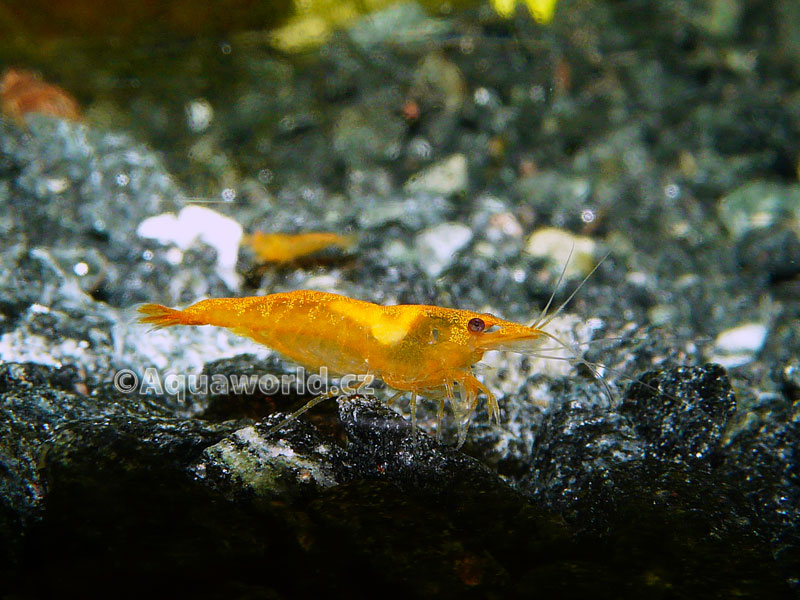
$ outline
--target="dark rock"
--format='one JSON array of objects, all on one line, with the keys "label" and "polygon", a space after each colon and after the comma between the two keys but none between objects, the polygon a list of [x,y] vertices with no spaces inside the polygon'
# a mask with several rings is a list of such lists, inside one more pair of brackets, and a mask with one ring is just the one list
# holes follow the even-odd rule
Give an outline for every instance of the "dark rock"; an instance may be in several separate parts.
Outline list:
[{"label": "dark rock", "polygon": [[350,441],[349,456],[352,477],[356,479],[368,479],[377,478],[391,481],[406,492],[430,496],[434,498],[444,495],[463,496],[468,490],[481,489],[485,491],[499,485],[496,475],[483,465],[458,451],[441,445],[420,431],[412,432],[411,423],[375,400],[366,401],[357,397],[340,403],[340,418]]},{"label": "dark rock", "polygon": [[753,413],[733,435],[730,444],[731,450],[722,466],[722,471],[728,481],[735,482],[739,492],[747,499],[752,511],[752,521],[759,524],[757,528],[759,535],[769,542],[772,551],[788,582],[796,588],[799,583],[797,576],[797,566],[800,562],[800,533],[797,528],[800,521],[800,452],[797,447],[800,436],[800,402],[777,404],[761,414]]},{"label": "dark rock", "polygon": [[245,354],[229,359],[222,359],[205,364],[200,380],[208,383],[195,393],[202,407],[202,418],[218,421],[241,418],[261,419],[278,410],[282,410],[303,398],[313,398],[315,394],[308,382],[308,378],[313,374],[300,367],[293,367],[277,357],[272,357],[266,360],[259,360],[254,356]]},{"label": "dark rock", "polygon": [[636,432],[646,442],[647,456],[661,461],[677,463],[699,461],[706,462],[714,460],[727,424],[736,407],[735,399],[724,368],[711,364],[704,367],[678,368],[674,370],[644,375],[630,390],[620,409],[621,413],[629,417]]},{"label": "dark rock", "polygon": [[[537,431],[531,460],[532,468],[529,474],[520,480],[521,488],[536,496],[540,496],[549,504],[562,508],[589,501],[587,493],[590,488],[596,496],[603,498],[622,493],[619,481],[614,481],[613,472],[630,466],[641,467],[645,457],[645,444],[639,439],[628,420],[622,416],[576,402],[570,402],[559,409],[555,409],[547,415]],[[580,521],[580,515],[571,520]]]},{"label": "dark rock", "polygon": [[[764,569],[769,551],[759,534],[751,530],[754,507],[720,463],[729,456],[721,447],[720,433],[733,407],[733,397],[722,369],[712,365],[702,369],[679,369],[654,373],[642,379],[650,386],[635,385],[622,405],[623,415],[576,402],[567,403],[547,414],[534,442],[531,475],[521,478],[520,485],[537,500],[561,512],[573,527],[608,550],[610,562],[627,561],[626,569],[654,569],[660,573],[656,587],[670,586],[670,581],[681,581],[685,589],[700,593],[713,580],[715,589],[746,589],[748,594],[757,594],[760,584],[753,584],[754,578],[769,586],[772,594],[788,595],[777,564]],[[643,564],[634,557],[648,557]],[[626,547],[625,556],[615,554]],[[638,408],[629,407],[638,398]],[[691,404],[694,410],[680,409]]]},{"label": "dark rock", "polygon": [[783,369],[781,373],[785,393],[788,398],[792,401],[800,400],[800,360],[794,359],[789,362]]},{"label": "dark rock", "polygon": [[787,227],[772,227],[753,230],[744,235],[742,239],[737,243],[736,252],[738,261],[747,272],[759,280],[769,284],[777,284],[798,277],[800,273],[800,240],[795,232]]},{"label": "dark rock", "polygon": [[[0,436],[0,452],[3,520],[0,535],[12,541],[4,548],[10,555],[3,564],[14,565],[19,559],[19,544],[24,542],[24,532],[44,517],[45,500],[49,495],[52,480],[46,473],[47,460],[72,447],[74,435],[91,436],[91,432],[102,430],[106,436],[115,437],[116,428],[124,428],[136,420],[144,428],[144,419],[149,413],[155,421],[165,418],[168,413],[146,399],[103,393],[101,402],[96,396],[89,396],[85,381],[77,369],[73,367],[54,369],[40,365],[6,363],[0,367],[0,411],[3,430]],[[94,455],[91,441],[85,446],[74,442],[90,455]],[[146,436],[161,435],[148,429]],[[175,423],[174,427],[181,428],[183,424]]]}]

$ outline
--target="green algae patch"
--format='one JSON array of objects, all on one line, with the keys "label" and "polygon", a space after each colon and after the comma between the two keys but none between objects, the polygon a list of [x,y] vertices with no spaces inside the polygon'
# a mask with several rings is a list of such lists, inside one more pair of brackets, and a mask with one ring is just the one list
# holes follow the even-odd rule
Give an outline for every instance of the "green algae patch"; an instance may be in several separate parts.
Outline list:
[{"label": "green algae patch", "polygon": [[278,436],[268,437],[260,425],[244,427],[204,451],[205,464],[197,468],[203,471],[211,469],[236,488],[250,491],[258,497],[271,497],[294,496],[306,489],[327,488],[338,484],[330,458],[334,452],[330,445],[321,443],[313,445],[291,446]]}]

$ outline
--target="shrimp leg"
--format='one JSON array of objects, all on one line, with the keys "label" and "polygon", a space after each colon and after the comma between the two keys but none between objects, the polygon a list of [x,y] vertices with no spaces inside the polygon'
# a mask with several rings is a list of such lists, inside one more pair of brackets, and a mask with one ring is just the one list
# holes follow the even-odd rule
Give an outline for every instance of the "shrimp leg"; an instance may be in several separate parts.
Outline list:
[{"label": "shrimp leg", "polygon": [[416,390],[412,390],[411,393],[410,407],[412,419],[412,434],[416,433],[417,425],[417,416],[416,412],[417,402],[417,395]]},{"label": "shrimp leg", "polygon": [[391,407],[394,402],[406,392],[403,390],[399,390],[399,391],[392,395],[387,401],[387,406]]},{"label": "shrimp leg", "polygon": [[[268,436],[276,433],[289,423],[327,399],[344,396],[337,387],[328,392],[312,399],[304,405],[276,425],[270,428],[267,433]],[[356,392],[367,384],[372,382],[374,377],[368,372],[356,386],[353,391]],[[355,393],[345,395],[348,397],[355,395]]]},{"label": "shrimp leg", "polygon": [[440,398],[440,403],[437,415],[437,432],[436,437],[437,441],[441,441],[442,429],[442,421],[444,416],[445,406],[445,399],[449,400],[452,404],[454,401],[454,395],[452,381],[445,380],[444,387],[445,385],[445,395]]},{"label": "shrimp leg", "polygon": [[275,433],[276,433],[288,424],[312,408],[324,401],[338,395],[338,390],[334,393],[333,391],[323,394],[312,399],[299,409],[292,413],[278,424],[270,428],[267,433],[267,437]]}]

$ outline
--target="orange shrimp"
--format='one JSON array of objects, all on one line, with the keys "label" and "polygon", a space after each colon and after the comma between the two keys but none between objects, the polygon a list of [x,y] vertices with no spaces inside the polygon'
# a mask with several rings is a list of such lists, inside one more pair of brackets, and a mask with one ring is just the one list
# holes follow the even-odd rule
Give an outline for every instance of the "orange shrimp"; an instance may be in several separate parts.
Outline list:
[{"label": "orange shrimp", "polygon": [[[302,290],[256,297],[207,299],[180,310],[154,304],[142,305],[138,311],[146,315],[139,320],[159,328],[177,325],[211,325],[224,327],[272,348],[292,360],[310,369],[326,368],[336,375],[355,374],[379,378],[399,393],[410,392],[412,423],[416,428],[416,402],[419,395],[439,401],[439,421],[448,400],[457,422],[459,448],[463,443],[480,393],[486,394],[489,417],[499,423],[499,406],[493,393],[475,377],[471,367],[489,350],[536,353],[542,341],[554,341],[561,347],[569,349],[577,360],[587,365],[606,386],[594,365],[579,358],[576,348],[543,330],[581,288],[583,282],[551,316],[547,315],[553,296],[534,325],[528,326],[501,319],[491,314],[424,305],[404,305],[384,306],[325,292]],[[272,429],[277,430],[328,396],[319,396]]]},{"label": "orange shrimp", "polygon": [[323,249],[334,246],[344,249],[350,248],[355,243],[355,236],[349,235],[342,235],[330,232],[311,232],[296,234],[272,233],[256,232],[243,238],[243,243],[249,245],[261,261],[268,262],[289,262],[316,252]]},{"label": "orange shrimp", "polygon": [[20,124],[24,124],[24,118],[27,113],[39,113],[74,120],[81,120],[81,111],[78,102],[69,94],[59,87],[41,80],[37,75],[29,71],[18,69],[6,69],[0,77],[0,112],[14,119]]}]

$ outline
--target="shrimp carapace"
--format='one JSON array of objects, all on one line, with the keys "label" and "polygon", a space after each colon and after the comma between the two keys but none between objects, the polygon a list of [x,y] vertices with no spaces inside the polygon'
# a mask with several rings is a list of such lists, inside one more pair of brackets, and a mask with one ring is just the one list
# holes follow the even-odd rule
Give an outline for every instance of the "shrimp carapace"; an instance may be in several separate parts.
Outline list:
[{"label": "shrimp carapace", "polygon": [[499,408],[493,393],[474,377],[472,368],[489,349],[528,353],[535,352],[541,342],[554,339],[538,328],[519,324],[485,313],[423,305],[384,306],[325,292],[302,290],[258,297],[209,299],[194,304],[183,310],[152,304],[141,306],[138,311],[144,314],[140,321],[159,327],[178,325],[211,325],[223,327],[270,347],[292,360],[310,369],[325,367],[334,375],[372,375],[396,390],[410,392],[412,396],[412,410],[417,396],[424,396],[440,401],[440,415],[447,400],[457,420],[460,447],[481,393],[487,397],[489,415],[499,422]]}]

